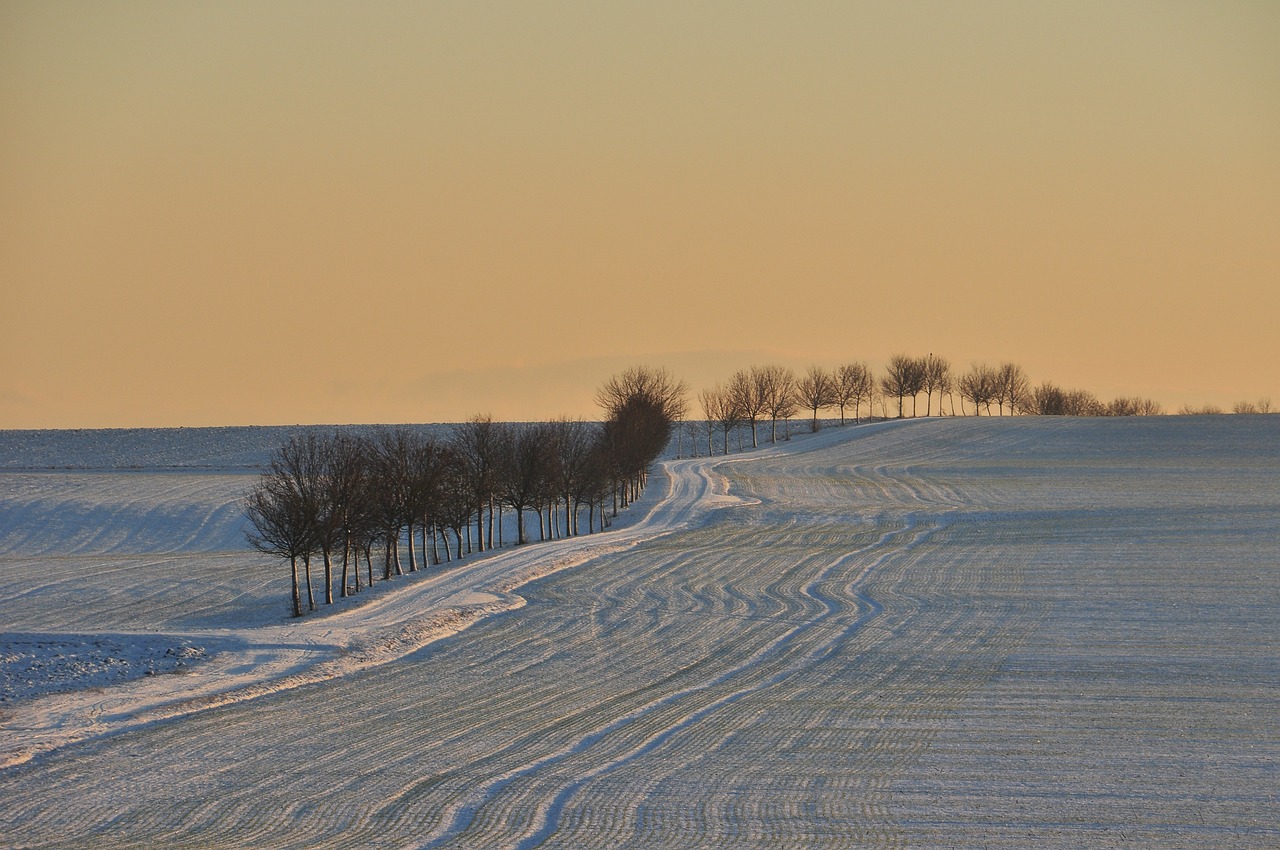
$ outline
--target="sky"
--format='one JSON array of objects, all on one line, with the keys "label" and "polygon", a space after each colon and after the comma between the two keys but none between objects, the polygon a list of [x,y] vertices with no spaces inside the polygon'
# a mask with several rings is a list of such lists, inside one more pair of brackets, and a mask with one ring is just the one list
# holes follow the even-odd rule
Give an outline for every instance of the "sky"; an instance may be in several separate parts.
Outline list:
[{"label": "sky", "polygon": [[1280,396],[1280,2],[843,2],[481,2],[0,2],[0,429],[456,421],[484,412],[504,420],[596,415],[594,389],[628,365],[664,366],[698,390],[754,364],[823,365],[936,353],[962,372],[975,363],[1018,362],[1033,380],[1183,406]]}]

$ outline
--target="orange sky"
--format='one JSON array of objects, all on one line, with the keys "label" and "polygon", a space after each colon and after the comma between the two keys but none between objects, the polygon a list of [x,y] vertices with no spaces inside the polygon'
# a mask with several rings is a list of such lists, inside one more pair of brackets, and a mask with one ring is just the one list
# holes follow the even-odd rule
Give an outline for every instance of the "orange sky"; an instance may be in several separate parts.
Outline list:
[{"label": "orange sky", "polygon": [[594,387],[627,364],[667,364],[698,388],[766,360],[801,366],[936,352],[964,369],[973,361],[1019,361],[1034,380],[1159,399],[1167,408],[1280,395],[1280,3],[850,2],[463,3],[0,3],[0,428],[459,420],[479,411],[514,419],[593,414]]}]

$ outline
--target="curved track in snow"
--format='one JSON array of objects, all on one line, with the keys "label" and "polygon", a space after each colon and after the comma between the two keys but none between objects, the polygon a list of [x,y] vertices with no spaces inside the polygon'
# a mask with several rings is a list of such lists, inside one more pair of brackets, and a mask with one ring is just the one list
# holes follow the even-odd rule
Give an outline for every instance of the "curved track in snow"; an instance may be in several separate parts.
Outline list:
[{"label": "curved track in snow", "polygon": [[[651,498],[638,504],[642,517],[625,517],[621,529],[503,550],[472,558],[431,578],[415,576],[399,587],[343,610],[321,609],[317,615],[290,622],[246,628],[166,630],[165,636],[171,643],[194,642],[214,648],[213,658],[176,676],[147,677],[110,688],[63,692],[18,705],[4,719],[0,750],[0,767],[16,764],[64,745],[203,710],[327,680],[397,660],[484,617],[522,607],[525,600],[513,591],[529,581],[700,523],[713,509],[741,501],[727,495],[725,479],[714,471],[726,458],[701,458],[666,462],[668,491],[656,501]],[[183,488],[174,475],[152,476],[168,486],[138,490],[136,476],[77,476],[77,503],[57,510],[65,527],[62,536],[32,533],[23,513],[15,511],[10,524],[10,546],[41,554],[69,548],[72,555],[128,550],[140,537],[161,535],[174,522],[154,520],[158,513],[199,513],[202,494],[225,483],[218,475]],[[205,528],[238,505],[214,499],[212,512],[187,520],[190,536],[165,543],[176,552],[188,552]],[[78,571],[64,578],[42,582],[22,593],[49,595],[74,590],[85,579]],[[113,567],[99,563],[90,568],[99,581],[110,575]],[[38,518],[51,512],[36,500],[29,512]],[[114,632],[116,639],[129,640],[130,632]],[[136,632],[133,638],[153,637],[150,633]],[[133,562],[116,570],[137,570]]]}]

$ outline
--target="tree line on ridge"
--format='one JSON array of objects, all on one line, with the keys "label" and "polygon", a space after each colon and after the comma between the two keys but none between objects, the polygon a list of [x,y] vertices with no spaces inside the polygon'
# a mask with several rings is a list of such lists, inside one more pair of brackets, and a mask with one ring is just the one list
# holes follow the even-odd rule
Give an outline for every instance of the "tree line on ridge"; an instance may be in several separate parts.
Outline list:
[{"label": "tree line on ridge", "polygon": [[596,395],[607,416],[600,424],[566,419],[534,423],[500,423],[481,415],[455,427],[445,440],[403,427],[381,428],[369,435],[303,433],[278,448],[246,500],[247,539],[255,549],[290,563],[292,612],[295,617],[316,609],[312,561],[322,564],[323,604],[334,604],[336,582],[340,598],[360,592],[378,579],[383,581],[504,545],[504,511],[514,513],[517,545],[530,542],[529,521],[536,517],[539,541],[580,535],[585,514],[587,534],[602,529],[643,492],[651,466],[669,442],[674,423],[684,416],[686,387],[664,370],[633,368],[609,380]]},{"label": "tree line on ridge", "polygon": [[852,362],[828,370],[814,365],[802,374],[780,365],[755,366],[735,372],[727,382],[702,390],[698,395],[704,419],[689,424],[695,446],[705,441],[708,454],[713,453],[717,436],[722,452],[728,454],[730,434],[739,430],[750,433],[751,447],[759,445],[759,426],[768,422],[771,443],[777,441],[780,422],[787,437],[791,418],[802,412],[808,415],[811,432],[820,429],[819,411],[837,411],[842,425],[850,413],[860,422],[864,406],[871,417],[878,402],[882,418],[918,416],[923,393],[923,415],[932,416],[935,406],[939,415],[958,415],[969,415],[1052,415],[1107,416],[1154,415],[1162,413],[1161,405],[1149,399],[1128,396],[1105,403],[1086,390],[1067,390],[1047,381],[1034,388],[1018,364],[975,364],[966,372],[956,373],[947,359],[930,354],[923,357],[896,355],[889,359],[882,374],[877,377],[866,363]]}]

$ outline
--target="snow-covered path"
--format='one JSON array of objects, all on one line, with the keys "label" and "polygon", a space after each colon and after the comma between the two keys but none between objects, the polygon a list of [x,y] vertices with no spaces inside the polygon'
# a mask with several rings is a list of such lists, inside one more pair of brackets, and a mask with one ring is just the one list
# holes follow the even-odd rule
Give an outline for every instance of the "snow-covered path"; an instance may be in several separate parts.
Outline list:
[{"label": "snow-covered path", "polygon": [[[382,586],[377,597],[337,611],[323,609],[312,617],[266,625],[166,631],[163,642],[167,646],[195,645],[213,648],[211,660],[186,666],[181,675],[146,676],[106,689],[73,690],[18,703],[3,719],[0,741],[0,769],[73,742],[116,733],[148,723],[326,680],[396,660],[444,636],[456,633],[485,616],[522,607],[525,600],[513,591],[528,581],[702,522],[710,510],[741,501],[726,494],[724,477],[713,471],[725,458],[671,460],[665,464],[666,494],[639,502],[640,517],[624,516],[619,528],[595,534],[503,550],[471,559],[428,579],[417,576],[392,591]],[[148,528],[168,529],[174,523],[153,520],[157,507],[174,498],[177,485],[150,492],[155,500],[122,521],[120,508],[93,510],[78,524],[93,530],[76,547],[91,550],[104,548],[103,537],[134,543]],[[135,507],[139,500],[129,489],[130,475],[124,481],[94,482],[89,500]],[[157,640],[153,632],[114,631],[111,636],[117,645]],[[20,511],[9,517],[13,537],[27,527]],[[807,445],[831,442],[833,434],[810,436]],[[197,501],[203,491],[181,488],[182,498]],[[57,538],[39,541],[46,552],[58,550]],[[754,459],[795,449],[781,447],[754,454]],[[201,528],[210,520],[198,517],[187,525]],[[35,534],[18,540],[30,550]],[[43,632],[41,638],[55,639],[59,633]],[[219,505],[218,514],[236,507]]]},{"label": "snow-covered path", "polygon": [[[934,421],[834,430],[774,451],[668,464],[668,487],[653,487],[629,526],[596,537],[516,549],[399,588],[362,607],[311,620],[230,630],[282,666],[244,665],[245,683],[203,711],[173,704],[171,718],[85,739],[0,771],[0,845],[19,847],[820,847],[1274,847],[1280,840],[1280,706],[1280,417],[1187,419]],[[475,606],[500,609],[456,636],[428,643],[438,615]]]}]

